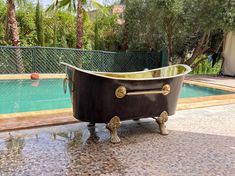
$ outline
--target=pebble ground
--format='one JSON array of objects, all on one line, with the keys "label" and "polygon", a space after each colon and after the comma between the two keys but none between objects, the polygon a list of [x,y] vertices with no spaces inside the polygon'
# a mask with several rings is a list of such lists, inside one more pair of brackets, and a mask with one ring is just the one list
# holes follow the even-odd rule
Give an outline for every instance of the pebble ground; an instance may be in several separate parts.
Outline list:
[{"label": "pebble ground", "polygon": [[171,133],[167,136],[161,136],[157,125],[153,119],[142,119],[139,121],[124,121],[118,133],[122,141],[120,144],[113,144],[109,143],[109,133],[105,128],[105,124],[97,124],[95,128],[88,128],[86,123],[82,123],[34,129],[0,133],[0,175],[34,176],[52,176],[56,175],[61,176],[66,175],[70,176],[81,175],[135,175],[142,176],[140,175],[186,176],[204,176],[234,175],[235,171],[235,105],[218,106],[207,108],[179,111],[175,115],[170,117],[167,123],[167,127]]}]

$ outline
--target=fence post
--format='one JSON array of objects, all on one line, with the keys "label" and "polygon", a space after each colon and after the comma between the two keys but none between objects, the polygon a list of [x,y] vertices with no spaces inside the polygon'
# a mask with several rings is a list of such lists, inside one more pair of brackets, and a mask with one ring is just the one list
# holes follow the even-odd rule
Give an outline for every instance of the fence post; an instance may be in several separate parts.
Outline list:
[{"label": "fence post", "polygon": [[38,62],[38,50],[40,47],[39,46],[35,46],[33,50],[34,54],[33,60],[34,64],[33,62],[34,68],[34,72],[38,72],[37,68],[38,70],[37,66]]},{"label": "fence post", "polygon": [[32,60],[31,58],[32,64],[32,68],[31,72],[35,72],[34,58],[35,56],[35,48],[32,48]]}]

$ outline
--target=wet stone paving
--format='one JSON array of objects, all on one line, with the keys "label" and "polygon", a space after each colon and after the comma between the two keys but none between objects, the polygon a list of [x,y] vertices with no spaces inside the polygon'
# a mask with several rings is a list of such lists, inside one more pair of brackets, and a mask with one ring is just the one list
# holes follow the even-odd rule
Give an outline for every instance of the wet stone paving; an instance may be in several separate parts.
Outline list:
[{"label": "wet stone paving", "polygon": [[167,136],[163,136],[159,134],[159,130],[154,120],[150,119],[142,119],[139,121],[124,121],[118,133],[122,143],[116,144],[109,143],[109,133],[104,124],[97,124],[95,128],[87,127],[87,123],[81,123],[66,125],[0,133],[0,175],[34,176],[75,175],[132,175],[167,175],[201,175],[234,175],[235,171],[235,105],[227,105],[201,109],[178,111],[175,115],[170,117],[167,123],[167,127],[171,133]]}]

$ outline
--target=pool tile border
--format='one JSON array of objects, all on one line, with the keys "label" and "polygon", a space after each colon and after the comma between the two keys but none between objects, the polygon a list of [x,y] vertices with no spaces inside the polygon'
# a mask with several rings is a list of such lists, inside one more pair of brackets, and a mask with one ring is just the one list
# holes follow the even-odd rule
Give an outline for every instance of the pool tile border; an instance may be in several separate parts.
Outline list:
[{"label": "pool tile border", "polygon": [[72,109],[70,108],[64,108],[64,109],[48,110],[37,111],[27,112],[12,113],[10,114],[0,114],[0,119],[16,118],[23,117],[35,117],[40,116],[51,115],[55,115],[63,113],[70,113],[68,114],[72,115]]},{"label": "pool tile border", "polygon": [[[30,78],[31,74],[0,74],[0,80],[8,80],[23,79],[32,79]],[[52,79],[61,78],[65,78],[66,76],[66,74],[40,74],[39,72],[39,78],[42,79]]]},{"label": "pool tile border", "polygon": [[18,130],[32,128],[48,126],[62,125],[66,124],[77,123],[79,121],[72,116],[72,111],[69,107],[68,109],[53,110],[43,111],[39,111],[22,113],[8,114],[0,115],[0,132],[7,131]]}]

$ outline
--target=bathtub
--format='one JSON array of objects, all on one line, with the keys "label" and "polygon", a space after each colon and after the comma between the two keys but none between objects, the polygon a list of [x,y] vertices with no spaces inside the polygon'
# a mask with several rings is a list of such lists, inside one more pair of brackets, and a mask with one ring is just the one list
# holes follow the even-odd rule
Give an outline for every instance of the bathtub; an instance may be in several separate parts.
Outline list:
[{"label": "bathtub", "polygon": [[91,124],[100,123],[106,123],[106,127],[110,131],[112,143],[117,143],[121,141],[117,134],[117,130],[121,125],[120,121],[136,119],[153,117],[159,126],[160,134],[164,135],[168,134],[165,124],[169,116],[175,113],[178,98],[183,82],[184,76],[192,70],[189,66],[180,64],[161,68],[136,72],[126,72],[122,73],[112,72],[97,72],[80,69],[76,67],[63,62],[60,64],[65,65],[67,76],[64,81],[64,91],[66,91],[67,83],[68,85],[73,107],[73,115],[76,119],[87,122]]}]

